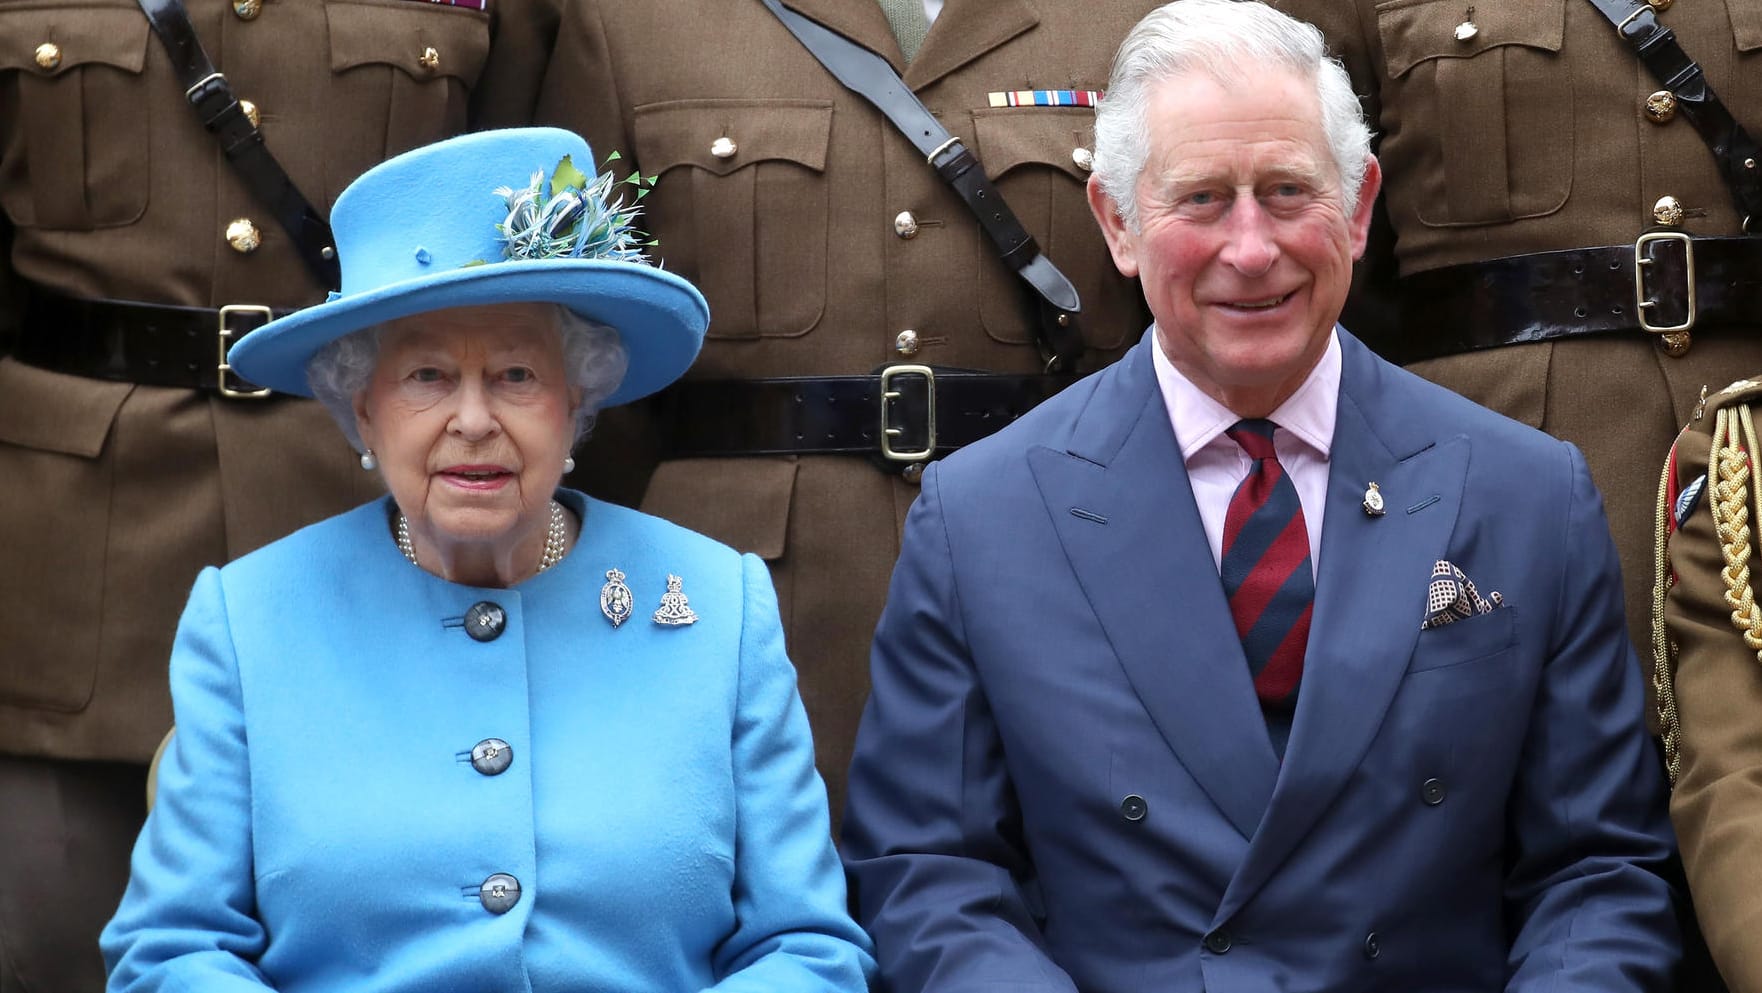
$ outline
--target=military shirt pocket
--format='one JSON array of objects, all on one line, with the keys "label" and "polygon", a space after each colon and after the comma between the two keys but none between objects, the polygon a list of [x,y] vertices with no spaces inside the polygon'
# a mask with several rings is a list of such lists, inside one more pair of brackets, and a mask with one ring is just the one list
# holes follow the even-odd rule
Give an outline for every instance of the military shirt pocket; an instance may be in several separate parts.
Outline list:
[{"label": "military shirt pocket", "polygon": [[1726,7],[1732,28],[1734,45],[1739,52],[1752,53],[1762,50],[1762,5],[1752,0],[1726,0]]},{"label": "military shirt pocket", "polygon": [[17,115],[20,136],[0,151],[0,171],[26,173],[29,182],[2,184],[11,192],[3,207],[18,227],[76,231],[127,225],[142,217],[148,202],[150,137],[149,116],[142,104],[142,80],[151,30],[138,6],[0,0],[0,106]]},{"label": "military shirt pocket", "polygon": [[1565,0],[1482,0],[1473,7],[1473,34],[1464,41],[1456,36],[1470,9],[1460,0],[1391,0],[1375,8],[1389,82],[1383,105],[1400,109],[1383,147],[1385,172],[1406,176],[1415,202],[1395,205],[1398,211],[1414,210],[1421,222],[1433,226],[1482,225],[1545,215],[1560,209],[1571,190],[1574,156],[1573,88],[1559,55],[1565,29]]},{"label": "military shirt pocket", "polygon": [[[1099,349],[1117,349],[1126,334],[1143,331],[1131,317],[1137,296],[1136,285],[1116,274],[1099,228],[1089,208],[1085,190],[1088,173],[1076,162],[1076,152],[1092,146],[1093,111],[1086,108],[1002,108],[973,112],[976,151],[989,176],[1026,230],[1035,238],[1043,253],[1070,279],[1081,297],[1082,324],[1088,344]],[[1025,344],[1037,341],[1038,308],[1029,306],[1031,292],[1014,271],[999,263],[995,243],[981,235],[977,268],[981,275],[980,318],[987,335],[1000,342]]]},{"label": "military shirt pocket", "polygon": [[487,13],[462,7],[397,0],[332,0],[325,6],[329,33],[332,105],[339,109],[324,126],[326,191],[329,202],[365,170],[386,158],[466,131],[468,98],[481,72],[489,49],[489,19]]},{"label": "military shirt pocket", "polygon": [[658,177],[654,195],[645,201],[645,228],[659,240],[658,253],[670,268],[699,285],[713,314],[708,338],[800,337],[817,326],[825,308],[829,194],[825,174],[832,118],[830,101],[785,99],[689,99],[637,106],[634,112],[634,153],[644,173]]}]

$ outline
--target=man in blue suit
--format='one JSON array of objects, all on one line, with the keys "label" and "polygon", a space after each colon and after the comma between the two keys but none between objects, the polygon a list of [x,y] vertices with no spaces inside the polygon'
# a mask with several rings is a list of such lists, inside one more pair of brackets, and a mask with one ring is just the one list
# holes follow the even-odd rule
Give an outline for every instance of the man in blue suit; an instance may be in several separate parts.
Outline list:
[{"label": "man in blue suit", "polygon": [[1641,729],[1641,690],[1625,631],[1618,568],[1599,498],[1578,451],[1385,364],[1336,324],[1381,178],[1351,85],[1314,30],[1256,3],[1182,0],[1152,14],[1125,40],[1098,120],[1090,200],[1121,272],[1139,278],[1156,323],[1125,359],[926,473],[874,646],[872,691],[852,768],[844,843],[861,919],[876,938],[885,991],[1327,991],[1664,990],[1679,953],[1670,886],[1658,875],[1672,848],[1661,776]]}]

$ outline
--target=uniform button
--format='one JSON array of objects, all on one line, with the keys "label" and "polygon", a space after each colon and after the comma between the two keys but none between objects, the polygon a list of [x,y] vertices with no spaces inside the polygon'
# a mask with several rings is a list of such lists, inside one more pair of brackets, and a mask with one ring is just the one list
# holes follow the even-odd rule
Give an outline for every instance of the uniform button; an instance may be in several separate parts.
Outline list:
[{"label": "uniform button", "polygon": [[1673,4],[1675,0],[1646,0],[1655,11],[1661,12],[1670,8]]},{"label": "uniform button", "polygon": [[1093,154],[1090,149],[1083,147],[1076,147],[1072,153],[1072,158],[1075,165],[1083,171],[1088,172],[1093,169]]},{"label": "uniform button", "polygon": [[239,218],[230,222],[225,229],[225,238],[233,250],[242,254],[248,254],[255,251],[261,244],[261,238],[259,230],[253,222],[246,218]]},{"label": "uniform button", "polygon": [[894,218],[893,227],[897,236],[903,239],[913,239],[919,232],[920,228],[914,214],[909,211],[902,211]]},{"label": "uniform button", "polygon": [[486,910],[493,914],[504,914],[518,903],[521,894],[520,883],[514,876],[504,873],[496,873],[486,878],[479,888],[480,901]]},{"label": "uniform button", "polygon": [[254,20],[262,12],[262,0],[234,0],[232,8],[236,16],[243,20]]},{"label": "uniform button", "polygon": [[1674,118],[1677,108],[1677,99],[1670,90],[1660,90],[1651,94],[1645,99],[1643,107],[1645,115],[1652,123],[1659,124],[1669,123]]},{"label": "uniform button", "polygon": [[432,46],[426,46],[418,56],[418,62],[424,71],[432,75],[438,70],[440,63],[440,54],[437,49]]},{"label": "uniform button", "polygon": [[62,61],[62,53],[58,45],[46,42],[38,46],[35,51],[35,62],[42,69],[51,71],[59,67]]},{"label": "uniform button", "polygon": [[240,100],[239,104],[242,111],[254,128],[261,128],[261,115],[257,106],[252,101],[246,100]]},{"label": "uniform button", "polygon": [[1453,36],[1460,43],[1467,43],[1473,40],[1478,34],[1478,26],[1470,19],[1466,19],[1454,28]]},{"label": "uniform button", "polygon": [[486,738],[473,747],[471,754],[471,763],[474,769],[485,776],[494,776],[500,774],[510,766],[512,759],[512,748],[507,742],[496,738]]},{"label": "uniform button", "polygon": [[506,625],[505,611],[498,605],[488,600],[471,605],[464,617],[466,633],[473,639],[482,642],[493,641],[503,633]]},{"label": "uniform button", "polygon": [[725,160],[733,157],[738,149],[736,142],[727,136],[716,138],[710,147],[710,154],[716,158]]},{"label": "uniform button", "polygon": [[1667,195],[1658,199],[1654,205],[1652,212],[1654,220],[1661,225],[1670,226],[1675,226],[1680,224],[1684,216],[1684,211],[1680,201],[1673,196]]},{"label": "uniform button", "polygon": [[908,356],[915,355],[919,350],[920,344],[919,337],[916,331],[911,329],[907,329],[900,332],[896,337],[895,348],[902,355]]},{"label": "uniform button", "polygon": [[1436,806],[1442,803],[1446,796],[1446,790],[1442,781],[1435,778],[1428,778],[1422,785],[1421,795],[1424,803],[1431,806]]},{"label": "uniform button", "polygon": [[1228,952],[1232,946],[1232,939],[1229,933],[1223,929],[1218,929],[1207,934],[1203,940],[1204,947],[1213,953],[1221,955]]},{"label": "uniform button", "polygon": [[1141,821],[1147,814],[1147,805],[1144,799],[1136,794],[1129,794],[1123,798],[1120,804],[1120,815],[1128,821],[1134,822]]},{"label": "uniform button", "polygon": [[912,485],[920,485],[924,471],[924,462],[914,462],[909,464],[901,471],[901,475],[905,482]]},{"label": "uniform button", "polygon": [[1375,932],[1370,932],[1364,940],[1363,949],[1365,957],[1372,960],[1376,959],[1380,953],[1380,947],[1378,938]]}]

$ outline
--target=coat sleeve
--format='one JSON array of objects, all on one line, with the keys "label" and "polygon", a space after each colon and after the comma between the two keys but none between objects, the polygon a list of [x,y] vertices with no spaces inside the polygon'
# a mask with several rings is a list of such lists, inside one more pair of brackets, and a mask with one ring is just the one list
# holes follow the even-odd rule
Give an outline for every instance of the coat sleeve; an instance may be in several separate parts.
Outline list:
[{"label": "coat sleeve", "polygon": [[875,938],[883,988],[891,993],[1004,988],[1025,993],[1075,993],[1075,984],[1046,954],[1024,885],[1031,885],[1032,869],[1020,836],[1020,813],[1004,763],[1000,737],[965,637],[954,561],[942,509],[941,475],[932,465],[908,518],[902,549],[872,652],[872,689],[858,734],[844,825],[844,851],[860,919]]},{"label": "coat sleeve", "polygon": [[1639,667],[1626,632],[1620,571],[1599,495],[1576,448],[1561,444],[1565,465],[1559,545],[1537,567],[1558,570],[1558,597],[1545,631],[1547,658],[1537,686],[1519,771],[1508,802],[1507,919],[1513,927],[1507,991],[1667,991],[1681,950],[1671,888],[1662,875],[1674,845],[1666,813],[1662,770],[1643,728]]},{"label": "coat sleeve", "polygon": [[849,916],[845,884],[831,838],[825,789],[814,767],[814,752],[807,718],[796,689],[795,672],[785,652],[778,607],[767,568],[755,555],[741,557],[745,590],[738,698],[733,733],[733,762],[737,810],[733,899],[737,928],[715,951],[718,993],[862,993],[874,968],[869,938]]},{"label": "coat sleeve", "polygon": [[240,684],[220,572],[210,567],[199,575],[176,634],[169,673],[177,728],[159,768],[157,800],[133,852],[130,882],[116,915],[103,932],[100,943],[110,974],[110,993],[198,990],[208,993],[262,991],[270,987],[253,963],[268,945],[266,932],[256,915],[252,849],[251,790]]}]

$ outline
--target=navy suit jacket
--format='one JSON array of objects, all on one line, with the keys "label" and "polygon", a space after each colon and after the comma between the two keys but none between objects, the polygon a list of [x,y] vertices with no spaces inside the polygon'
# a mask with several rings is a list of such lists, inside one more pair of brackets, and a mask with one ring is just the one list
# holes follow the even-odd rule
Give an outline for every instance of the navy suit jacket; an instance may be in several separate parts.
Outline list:
[{"label": "navy suit jacket", "polygon": [[[861,920],[876,938],[886,991],[1440,991],[1665,989],[1679,951],[1670,889],[1658,872],[1672,850],[1661,776],[1642,729],[1639,670],[1624,628],[1620,574],[1599,498],[1577,450],[1390,366],[1341,331],[1344,359],[1313,620],[1291,738],[1282,764],[1273,752],[1157,383],[1146,337],[1122,362],[1075,385],[1010,428],[926,471],[873,650],[873,689],[858,740],[843,840]],[[1505,606],[1423,632],[1428,581],[1445,558]],[[1368,482],[1379,482],[1388,512],[1374,518],[1360,508]]]}]

